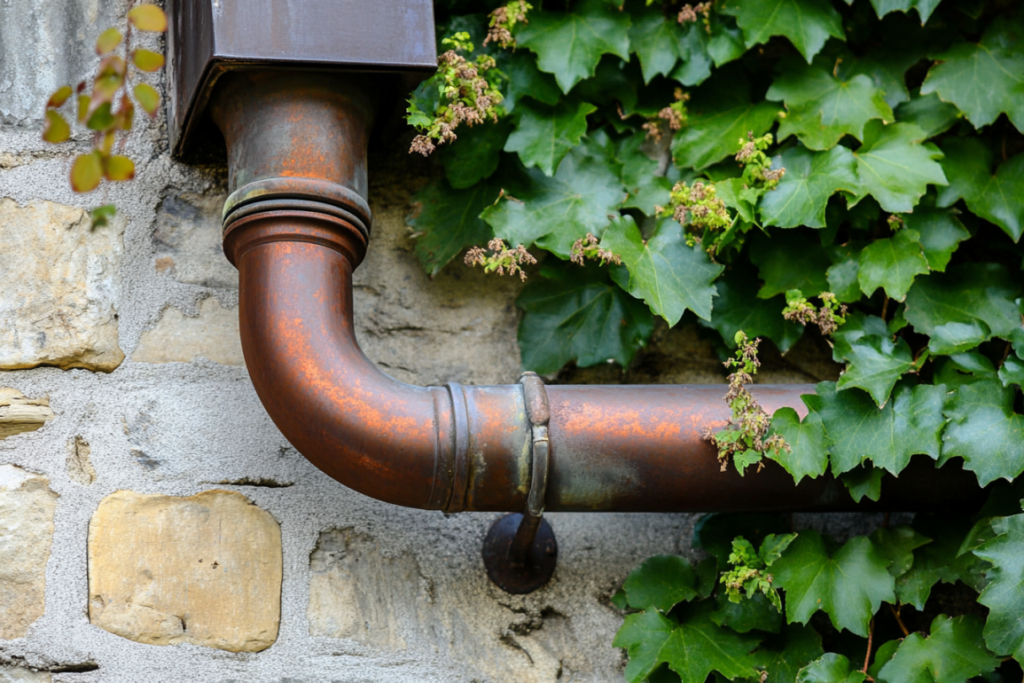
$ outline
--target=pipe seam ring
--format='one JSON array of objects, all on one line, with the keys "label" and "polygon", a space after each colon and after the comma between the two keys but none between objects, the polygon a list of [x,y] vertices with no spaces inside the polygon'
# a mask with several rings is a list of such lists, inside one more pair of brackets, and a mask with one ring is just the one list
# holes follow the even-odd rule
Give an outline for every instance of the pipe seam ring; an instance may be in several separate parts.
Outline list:
[{"label": "pipe seam ring", "polygon": [[548,427],[550,419],[549,401],[543,380],[534,372],[526,372],[521,375],[519,382],[523,388],[524,399],[532,433],[531,448],[531,477],[525,512],[526,516],[539,517],[543,514],[550,467],[550,443]]}]

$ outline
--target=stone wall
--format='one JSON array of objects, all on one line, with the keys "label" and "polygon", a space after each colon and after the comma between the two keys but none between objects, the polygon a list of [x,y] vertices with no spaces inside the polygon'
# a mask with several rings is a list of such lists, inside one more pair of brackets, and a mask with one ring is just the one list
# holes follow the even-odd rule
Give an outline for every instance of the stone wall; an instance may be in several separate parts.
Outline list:
[{"label": "stone wall", "polygon": [[[249,382],[237,338],[237,275],[220,251],[218,214],[226,192],[224,166],[191,167],[168,158],[166,123],[140,118],[124,152],[137,161],[137,180],[76,196],[67,182],[72,157],[89,147],[87,135],[53,147],[40,140],[42,107],[50,91],[90,72],[94,37],[126,11],[124,0],[1,0],[0,5],[0,652],[0,682],[267,681],[516,682],[621,680],[622,655],[610,645],[622,616],[607,600],[638,561],[657,552],[689,554],[693,515],[550,515],[561,552],[552,584],[528,596],[511,597],[488,583],[480,557],[481,542],[495,515],[454,515],[397,508],[368,499],[322,475],[289,445],[267,417]],[[357,334],[368,355],[393,377],[416,384],[515,382],[519,369],[514,303],[519,279],[500,279],[454,264],[430,281],[416,263],[406,219],[411,193],[425,182],[430,165],[404,155],[401,140],[376,155],[371,168],[374,235],[368,258],[356,273]],[[628,373],[608,367],[562,374],[573,381],[723,381],[709,336],[692,326],[658,331],[653,345]],[[765,376],[776,381],[812,381],[834,375],[819,346],[809,343],[789,359],[774,358]],[[108,226],[91,228],[85,210],[116,203],[118,215]]]}]

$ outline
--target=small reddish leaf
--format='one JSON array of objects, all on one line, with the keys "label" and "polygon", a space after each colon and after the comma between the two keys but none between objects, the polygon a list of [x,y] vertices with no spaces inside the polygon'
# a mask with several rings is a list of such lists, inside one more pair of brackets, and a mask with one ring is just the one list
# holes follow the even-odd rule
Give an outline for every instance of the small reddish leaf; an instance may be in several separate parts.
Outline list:
[{"label": "small reddish leaf", "polygon": [[105,176],[108,180],[115,181],[122,181],[134,179],[135,171],[134,163],[127,157],[119,155],[113,155],[106,160],[105,169]]},{"label": "small reddish leaf", "polygon": [[62,116],[57,111],[48,110],[46,113],[46,122],[43,133],[43,140],[52,143],[59,143],[67,140],[70,136],[70,129],[68,124]]},{"label": "small reddish leaf", "polygon": [[115,115],[116,124],[119,129],[127,131],[131,129],[134,115],[134,105],[125,93],[121,99],[118,111]]},{"label": "small reddish leaf", "polygon": [[165,13],[157,6],[150,4],[144,4],[135,7],[128,14],[128,20],[137,28],[144,31],[162,32],[167,30],[167,19]]},{"label": "small reddish leaf", "polygon": [[77,98],[78,108],[77,119],[79,123],[85,123],[88,114],[88,110],[92,99],[86,95],[79,95]]},{"label": "small reddish leaf", "polygon": [[79,155],[74,161],[71,172],[71,181],[72,189],[76,192],[83,193],[90,192],[98,186],[102,178],[103,172],[101,155],[97,150],[89,154]]},{"label": "small reddish leaf", "polygon": [[75,91],[76,93],[81,94],[85,89],[87,85],[86,81],[84,80],[80,82],[76,85]]},{"label": "small reddish leaf", "polygon": [[136,67],[141,70],[147,72],[152,72],[161,68],[164,64],[164,57],[158,53],[143,49],[138,49],[133,51],[132,56],[132,60]]},{"label": "small reddish leaf", "polygon": [[101,33],[96,44],[96,52],[100,55],[104,55],[113,51],[120,43],[122,39],[122,34],[115,28],[111,27]]},{"label": "small reddish leaf", "polygon": [[151,117],[155,116],[159,104],[160,98],[159,93],[152,87],[147,84],[137,84],[133,90],[135,97],[139,104]]},{"label": "small reddish leaf", "polygon": [[72,94],[72,88],[69,86],[63,86],[53,93],[46,104],[46,108],[58,108],[62,106]]},{"label": "small reddish leaf", "polygon": [[111,104],[108,102],[104,102],[97,107],[93,112],[89,114],[86,125],[90,130],[105,131],[114,126],[115,120],[111,112]]}]

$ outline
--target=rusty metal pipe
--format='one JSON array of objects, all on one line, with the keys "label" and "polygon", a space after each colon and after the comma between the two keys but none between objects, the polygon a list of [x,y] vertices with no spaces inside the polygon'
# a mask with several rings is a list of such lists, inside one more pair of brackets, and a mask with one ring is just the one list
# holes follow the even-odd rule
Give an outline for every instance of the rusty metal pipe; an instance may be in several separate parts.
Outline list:
[{"label": "rusty metal pipe", "polygon": [[[288,440],[321,470],[351,488],[378,499],[405,506],[452,511],[524,511],[529,496],[534,511],[665,511],[927,509],[978,504],[981,492],[973,476],[950,464],[937,471],[930,462],[914,462],[911,476],[885,481],[881,503],[856,506],[842,485],[828,476],[794,485],[789,475],[771,462],[763,472],[744,476],[721,471],[713,448],[702,440],[702,429],[722,425],[729,415],[721,386],[548,386],[549,415],[545,433],[550,449],[546,483],[538,505],[532,466],[538,420],[530,420],[533,403],[522,385],[421,387],[400,383],[382,372],[358,349],[352,321],[352,273],[365,256],[371,216],[366,201],[366,146],[373,113],[372,84],[358,77],[270,72],[227,75],[215,95],[211,112],[229,147],[231,197],[226,205],[225,252],[240,272],[240,321],[243,350],[252,381],[269,414]],[[755,387],[754,393],[770,412],[783,405],[805,411],[799,395],[813,392],[813,385]]]}]

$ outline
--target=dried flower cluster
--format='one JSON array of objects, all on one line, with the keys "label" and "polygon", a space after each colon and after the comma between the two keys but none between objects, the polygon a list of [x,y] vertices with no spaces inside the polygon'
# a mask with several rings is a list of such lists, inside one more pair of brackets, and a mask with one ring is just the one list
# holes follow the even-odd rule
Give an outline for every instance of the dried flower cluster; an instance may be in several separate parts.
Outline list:
[{"label": "dried flower cluster", "polygon": [[[683,24],[697,22],[701,15],[706,25],[709,23],[709,17],[713,2],[708,1],[694,5],[686,4],[680,9],[677,18],[678,23]],[[710,33],[710,26],[705,27]]]},{"label": "dried flower cluster", "polygon": [[720,582],[725,586],[728,599],[734,603],[740,603],[744,594],[749,599],[759,592],[766,596],[778,612],[782,610],[781,599],[773,585],[774,577],[768,570],[795,538],[797,534],[769,534],[763,540],[760,552],[756,551],[753,545],[742,536],[735,538],[732,542],[732,550],[727,561],[733,567],[720,577]]},{"label": "dried flower cluster", "polygon": [[464,260],[467,265],[472,266],[480,265],[484,267],[485,272],[496,272],[500,275],[513,275],[518,273],[523,282],[527,277],[521,266],[525,264],[536,264],[536,259],[520,244],[511,250],[501,238],[494,238],[488,244],[487,250],[476,246],[469,249]]},{"label": "dried flower cluster", "polygon": [[496,122],[501,112],[499,105],[503,98],[498,87],[498,81],[505,76],[496,68],[495,59],[486,55],[479,55],[474,63],[468,61],[458,52],[473,52],[468,33],[461,32],[452,37],[443,39],[443,44],[452,48],[438,57],[439,70],[422,86],[427,89],[436,87],[440,96],[433,115],[428,115],[419,107],[415,98],[411,100],[407,112],[407,121],[422,133],[415,137],[410,148],[410,153],[417,152],[427,157],[439,144],[450,143],[457,139],[456,128],[463,123],[471,127],[488,119]]},{"label": "dried flower cluster", "polygon": [[834,294],[830,292],[823,292],[819,296],[822,302],[820,308],[810,303],[803,295],[802,291],[794,289],[786,292],[787,305],[783,310],[784,319],[804,325],[813,324],[818,326],[822,334],[828,336],[835,332],[846,320],[847,306],[839,303]]},{"label": "dried flower cluster", "polygon": [[732,224],[732,219],[723,201],[717,197],[714,184],[697,180],[691,188],[684,182],[677,182],[670,192],[671,204],[667,207],[655,206],[655,212],[658,217],[671,217],[684,227],[696,232],[724,230]]},{"label": "dried flower cluster", "polygon": [[895,231],[902,227],[904,223],[902,218],[896,214],[892,214],[887,218],[887,222],[891,230]]},{"label": "dried flower cluster", "polygon": [[611,263],[621,266],[621,260],[620,256],[599,246],[599,241],[593,234],[588,232],[585,238],[578,239],[573,244],[571,248],[570,257],[571,261],[579,265],[584,265],[585,260],[599,260],[601,266]]},{"label": "dried flower cluster", "polygon": [[686,103],[690,96],[679,88],[675,88],[675,102],[660,110],[656,116],[652,117],[642,125],[642,129],[646,131],[647,137],[660,142],[663,136],[665,125],[672,132],[680,130],[687,121]]},{"label": "dried flower cluster", "polygon": [[505,49],[516,46],[516,42],[511,30],[519,23],[528,23],[527,12],[534,7],[524,0],[512,0],[508,4],[493,11],[490,16],[488,33],[483,42],[484,47],[493,41]]},{"label": "dried flower cluster", "polygon": [[752,382],[760,363],[757,356],[757,349],[761,339],[749,340],[743,332],[739,331],[734,338],[738,347],[735,358],[727,360],[723,365],[735,371],[729,375],[729,389],[724,399],[733,412],[724,429],[715,432],[705,427],[703,438],[715,445],[724,472],[731,457],[738,472],[743,475],[746,467],[757,464],[759,472],[763,466],[763,457],[770,450],[777,454],[784,450],[788,452],[792,449],[780,435],[767,436],[770,429],[770,418],[754,397],[750,394],[745,385]]},{"label": "dried flower cluster", "polygon": [[741,138],[738,143],[742,147],[735,157],[743,168],[743,179],[745,188],[767,191],[774,190],[785,173],[785,168],[771,169],[772,161],[764,151],[773,143],[773,136],[769,133],[759,138],[755,138],[752,132],[748,132],[746,139]]}]

